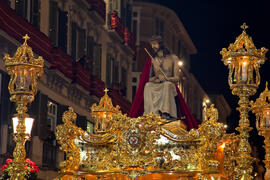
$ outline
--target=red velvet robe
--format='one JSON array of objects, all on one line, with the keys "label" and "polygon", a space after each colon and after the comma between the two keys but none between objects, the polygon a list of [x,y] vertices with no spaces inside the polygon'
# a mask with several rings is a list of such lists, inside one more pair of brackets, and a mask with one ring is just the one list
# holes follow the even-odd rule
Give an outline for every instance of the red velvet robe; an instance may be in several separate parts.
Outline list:
[{"label": "red velvet robe", "polygon": [[[132,106],[130,110],[129,116],[134,118],[139,116],[143,115],[144,109],[144,89],[145,85],[149,80],[149,75],[151,67],[151,59],[149,58],[146,63],[142,72],[139,84],[138,89],[133,102]],[[177,86],[176,87],[178,97],[176,98],[178,101],[177,105],[178,117],[182,117],[185,116],[185,119],[183,120],[189,129],[196,128],[198,128],[198,125],[190,110]]]}]

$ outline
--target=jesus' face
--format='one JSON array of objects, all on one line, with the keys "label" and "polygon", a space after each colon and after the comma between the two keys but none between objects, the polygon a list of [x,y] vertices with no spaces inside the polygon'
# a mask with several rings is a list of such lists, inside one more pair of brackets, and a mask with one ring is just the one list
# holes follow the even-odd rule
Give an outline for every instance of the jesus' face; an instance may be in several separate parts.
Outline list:
[{"label": "jesus' face", "polygon": [[160,46],[158,41],[151,41],[151,45],[152,49],[156,52],[159,50]]}]

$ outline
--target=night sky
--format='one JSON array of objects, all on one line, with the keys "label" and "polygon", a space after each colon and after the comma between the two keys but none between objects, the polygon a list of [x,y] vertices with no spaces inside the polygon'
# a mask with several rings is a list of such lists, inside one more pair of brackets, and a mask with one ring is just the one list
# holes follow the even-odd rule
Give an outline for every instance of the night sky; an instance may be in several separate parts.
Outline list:
[{"label": "night sky", "polygon": [[[232,112],[227,121],[229,128],[229,132],[233,132],[239,121],[239,113],[234,109],[237,107],[238,97],[231,95],[231,91],[227,82],[228,73],[228,69],[221,60],[220,50],[224,47],[227,48],[229,44],[234,42],[237,36],[241,34],[242,30],[240,27],[245,21],[248,26],[247,34],[251,36],[257,49],[263,47],[270,49],[270,0],[258,0],[254,1],[248,0],[193,0],[186,1],[182,0],[151,0],[149,1],[164,5],[174,10],[178,15],[190,36],[198,51],[196,55],[191,56],[191,68],[190,70],[195,76],[203,88],[208,93],[222,93],[232,108]],[[270,81],[270,51],[266,55],[268,59],[264,65],[260,68],[261,82],[257,94],[250,98],[255,100],[265,87],[265,81]],[[253,129],[251,141],[260,147],[264,138],[257,136],[257,132]],[[251,126],[255,127],[255,117],[250,113]],[[262,152],[259,156],[263,157]]]}]

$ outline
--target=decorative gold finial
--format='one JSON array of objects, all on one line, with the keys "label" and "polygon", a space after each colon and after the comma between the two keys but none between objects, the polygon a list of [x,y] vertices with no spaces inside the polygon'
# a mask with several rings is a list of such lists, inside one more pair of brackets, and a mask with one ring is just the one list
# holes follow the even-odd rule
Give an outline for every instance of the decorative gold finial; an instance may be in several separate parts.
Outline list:
[{"label": "decorative gold finial", "polygon": [[31,39],[30,38],[27,33],[25,36],[23,36],[24,41],[25,39],[24,43],[27,43],[27,40]]},{"label": "decorative gold finial", "polygon": [[109,90],[106,88],[104,90],[106,96]]},{"label": "decorative gold finial", "polygon": [[266,86],[265,91],[268,91],[268,81],[266,81]]},{"label": "decorative gold finial", "polygon": [[243,29],[244,32],[248,27],[244,21],[243,25],[239,26]]}]

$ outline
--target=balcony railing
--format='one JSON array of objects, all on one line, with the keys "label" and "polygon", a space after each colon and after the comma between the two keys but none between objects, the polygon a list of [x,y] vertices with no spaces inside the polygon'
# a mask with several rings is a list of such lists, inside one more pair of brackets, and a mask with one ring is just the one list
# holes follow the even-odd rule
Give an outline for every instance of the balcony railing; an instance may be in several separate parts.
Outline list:
[{"label": "balcony railing", "polygon": [[114,12],[110,14],[111,18],[111,29],[117,32],[121,38],[124,38],[124,23],[123,25],[122,21],[120,17],[118,17],[117,13]]},{"label": "balcony railing", "polygon": [[131,31],[126,27],[124,27],[124,25],[120,17],[118,17],[117,13],[114,12],[110,14],[111,20],[111,30],[112,30],[116,31],[121,38],[123,38],[124,42],[125,45],[128,46],[135,52],[136,48],[135,47],[135,39]]},{"label": "balcony railing", "polygon": [[106,13],[106,5],[104,1],[102,0],[88,0],[88,2],[91,6],[91,9],[95,10],[105,21]]},{"label": "balcony railing", "polygon": [[134,51],[136,50],[135,43],[135,38],[130,30],[126,27],[125,29],[124,36],[124,41],[126,46],[128,46]]}]

